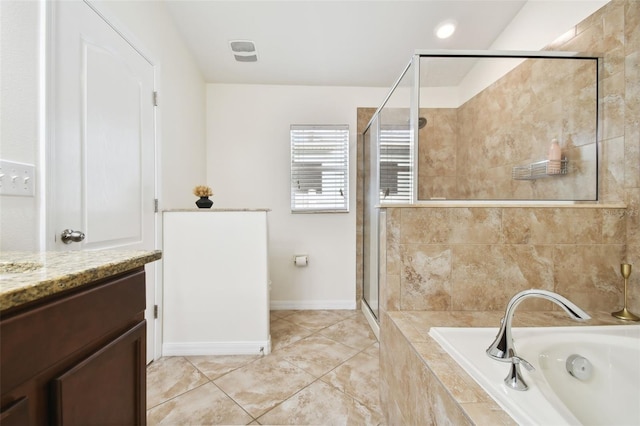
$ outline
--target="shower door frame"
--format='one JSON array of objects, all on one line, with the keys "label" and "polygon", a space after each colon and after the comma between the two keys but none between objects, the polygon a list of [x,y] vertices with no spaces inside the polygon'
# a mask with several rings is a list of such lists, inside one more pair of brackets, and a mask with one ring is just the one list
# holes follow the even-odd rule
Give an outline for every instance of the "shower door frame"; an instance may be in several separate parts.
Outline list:
[{"label": "shower door frame", "polygon": [[[379,117],[381,113],[409,70],[413,73],[413,84],[410,90],[409,123],[412,137],[412,171],[414,184],[411,193],[411,201],[407,204],[416,205],[438,205],[438,201],[418,200],[418,181],[419,165],[415,160],[415,153],[419,139],[418,121],[420,104],[420,93],[421,57],[428,57],[511,58],[519,58],[523,59],[538,58],[595,59],[598,60],[596,68],[597,96],[600,96],[600,83],[602,62],[601,56],[572,51],[517,51],[481,50],[429,50],[417,49],[387,94],[380,107],[376,110],[363,132],[363,153],[365,149],[365,141],[364,136],[375,121],[378,127],[377,135],[379,136],[381,123]],[[363,158],[363,207],[362,266],[363,270],[362,279],[362,300],[376,321],[378,321],[380,296],[379,286],[380,282],[379,270],[380,250],[380,231],[379,222],[381,209],[395,206],[391,203],[386,204],[379,199],[380,168],[378,163],[375,177],[366,175],[367,161]],[[366,219],[367,209],[371,209],[369,213],[375,213],[375,232],[369,235],[370,240],[368,254],[365,248],[366,232],[367,228]],[[371,278],[377,292],[378,307],[372,308],[365,296],[365,287],[372,284]],[[447,202],[459,205],[465,205],[482,203],[493,204],[493,200],[484,201],[468,200],[451,200]],[[370,183],[373,187],[371,193],[379,195],[368,202],[367,192],[365,190],[367,177],[374,180]],[[597,105],[596,135],[600,135],[602,116]],[[596,137],[596,176],[599,176],[599,141]],[[550,201],[558,205],[576,204],[576,201]],[[379,164],[379,141],[375,141],[375,155]],[[599,193],[599,182],[596,181],[596,203]],[[365,272],[367,268],[372,272],[368,278]],[[502,204],[509,204],[511,201],[502,201]],[[512,203],[521,203],[520,199]],[[370,223],[369,232],[372,227]]]},{"label": "shower door frame", "polygon": [[[378,109],[363,132],[363,242],[363,281],[362,300],[377,323],[379,320],[379,301],[380,297],[379,286],[379,275],[378,271],[379,265],[379,209],[377,206],[379,202],[374,195],[379,193],[379,167],[374,167],[378,162],[379,154],[375,148],[377,143],[371,141],[379,136],[380,127],[378,113]],[[366,296],[371,294],[372,289],[376,292],[375,299],[377,306],[372,307],[372,299]],[[374,136],[367,141],[366,135],[374,129]]]},{"label": "shower door frame", "polygon": [[[415,53],[391,88],[381,105],[375,112],[363,132],[363,208],[362,237],[363,251],[362,266],[363,270],[362,277],[362,297],[363,307],[367,309],[375,321],[379,324],[380,286],[380,223],[381,209],[388,206],[381,206],[380,197],[380,145],[378,140],[373,143],[374,149],[370,154],[369,163],[366,158],[367,146],[365,136],[374,124],[376,125],[376,137],[379,138],[380,132],[380,114],[407,73],[419,58]],[[415,143],[417,135],[417,118],[413,117],[416,110],[413,105],[418,106],[418,84],[419,72],[414,71],[413,82],[410,93],[409,115],[413,141]],[[373,308],[369,299],[367,301],[365,287],[375,285],[377,307]],[[367,249],[367,213],[373,220],[368,230],[375,229],[374,233],[369,232],[369,244]],[[371,163],[375,167],[374,175],[367,174],[368,167]],[[411,203],[415,202],[417,196],[414,185],[412,189]],[[412,149],[412,162],[413,160],[413,147]]]}]

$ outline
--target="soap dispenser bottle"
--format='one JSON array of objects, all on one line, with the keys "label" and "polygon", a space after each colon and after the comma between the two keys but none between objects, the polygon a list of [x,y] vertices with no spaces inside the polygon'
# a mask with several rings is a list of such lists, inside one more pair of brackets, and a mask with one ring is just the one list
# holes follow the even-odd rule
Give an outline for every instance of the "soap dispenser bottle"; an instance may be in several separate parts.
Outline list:
[{"label": "soap dispenser bottle", "polygon": [[547,170],[547,174],[561,174],[561,155],[562,157],[561,148],[557,139],[553,138],[548,153],[547,160],[548,158]]}]

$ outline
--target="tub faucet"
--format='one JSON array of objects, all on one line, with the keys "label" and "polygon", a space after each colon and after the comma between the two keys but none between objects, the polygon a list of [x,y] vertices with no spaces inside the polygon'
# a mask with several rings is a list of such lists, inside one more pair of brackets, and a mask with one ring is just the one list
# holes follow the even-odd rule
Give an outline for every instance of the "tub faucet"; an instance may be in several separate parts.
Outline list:
[{"label": "tub faucet", "polygon": [[575,320],[587,320],[591,318],[588,314],[566,298],[556,293],[539,289],[533,289],[520,292],[511,298],[508,304],[498,333],[494,341],[486,351],[488,356],[499,361],[506,362],[512,362],[512,357],[516,355],[511,333],[512,321],[515,310],[520,303],[524,300],[531,297],[539,297],[553,302],[557,304]]},{"label": "tub faucet", "polygon": [[540,297],[551,301],[557,304],[565,310],[571,318],[578,320],[585,320],[590,319],[589,315],[577,306],[564,297],[550,291],[535,289],[522,291],[511,298],[507,306],[504,317],[501,321],[501,326],[494,341],[486,351],[488,356],[499,361],[511,363],[510,372],[504,380],[505,384],[515,390],[524,391],[528,389],[528,386],[522,377],[520,370],[520,363],[529,371],[533,371],[534,367],[527,361],[516,354],[511,333],[512,321],[516,307],[524,300],[531,297]]}]

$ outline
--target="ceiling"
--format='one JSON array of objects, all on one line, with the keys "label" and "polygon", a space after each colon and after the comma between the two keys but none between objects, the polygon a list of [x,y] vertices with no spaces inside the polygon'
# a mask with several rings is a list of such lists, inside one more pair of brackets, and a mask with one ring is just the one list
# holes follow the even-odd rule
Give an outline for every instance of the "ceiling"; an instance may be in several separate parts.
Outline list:
[{"label": "ceiling", "polygon": [[[208,83],[269,84],[331,86],[390,87],[397,79],[416,49],[451,49],[482,50],[489,49],[521,11],[527,10],[525,0],[371,0],[346,0],[340,1],[320,0],[256,1],[234,0],[230,1],[210,0],[165,0],[170,13]],[[236,62],[229,46],[230,40],[251,40],[256,44],[258,62]],[[440,40],[435,36],[434,29],[440,22],[452,19],[458,22],[457,30],[450,39]],[[575,5],[564,9],[563,16],[571,13],[577,3],[590,3],[585,0],[547,0],[546,3],[571,3]],[[551,37],[552,41],[580,20],[576,20]],[[529,0],[542,3],[545,0]]]}]

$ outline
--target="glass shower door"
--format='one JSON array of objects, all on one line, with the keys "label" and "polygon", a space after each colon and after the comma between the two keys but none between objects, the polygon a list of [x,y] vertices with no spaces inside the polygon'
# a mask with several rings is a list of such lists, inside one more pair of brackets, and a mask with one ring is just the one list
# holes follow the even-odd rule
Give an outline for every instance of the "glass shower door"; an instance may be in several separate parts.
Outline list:
[{"label": "glass shower door", "polygon": [[377,321],[379,313],[379,277],[378,270],[379,248],[378,234],[379,224],[379,211],[377,207],[379,200],[379,169],[377,147],[379,128],[378,114],[376,114],[365,131],[363,137],[364,170],[363,213],[363,300]]}]

